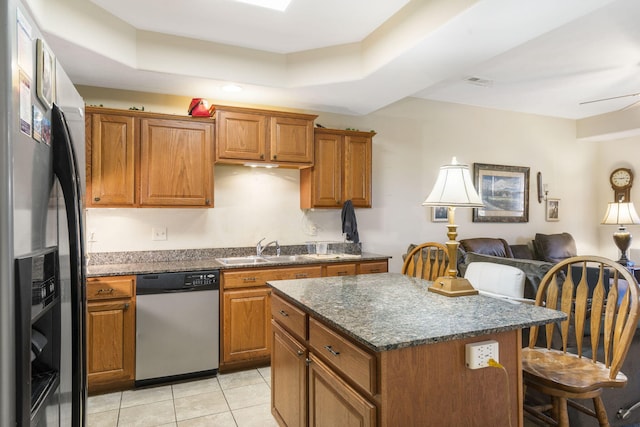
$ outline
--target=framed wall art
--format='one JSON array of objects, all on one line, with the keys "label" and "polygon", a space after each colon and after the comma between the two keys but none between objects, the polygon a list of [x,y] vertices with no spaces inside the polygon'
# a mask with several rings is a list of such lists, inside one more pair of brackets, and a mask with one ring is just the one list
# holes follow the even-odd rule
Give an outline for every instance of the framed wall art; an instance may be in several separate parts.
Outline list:
[{"label": "framed wall art", "polygon": [[559,221],[559,209],[560,199],[554,199],[548,198],[546,201],[546,211],[545,217],[546,221]]},{"label": "framed wall art", "polygon": [[528,222],[529,210],[529,167],[509,166],[475,163],[474,170],[475,185],[485,207],[473,209],[473,222],[498,222],[502,223],[521,222]]},{"label": "framed wall art", "polygon": [[37,43],[36,47],[37,51],[36,76],[36,93],[38,98],[44,105],[50,109],[52,107],[55,100],[55,86],[56,82],[55,69],[55,57],[46,45],[42,39],[37,39]]},{"label": "framed wall art", "polygon": [[439,207],[432,207],[432,222],[447,222],[448,220],[448,207],[443,207],[437,206]]}]

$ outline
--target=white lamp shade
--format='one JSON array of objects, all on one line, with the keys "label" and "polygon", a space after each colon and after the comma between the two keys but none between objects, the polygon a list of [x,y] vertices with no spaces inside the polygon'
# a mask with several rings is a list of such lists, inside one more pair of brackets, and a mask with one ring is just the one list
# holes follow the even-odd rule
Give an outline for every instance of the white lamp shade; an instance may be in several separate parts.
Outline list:
[{"label": "white lamp shade", "polygon": [[427,206],[468,207],[484,207],[483,202],[474,187],[471,178],[468,165],[458,164],[454,156],[451,164],[441,166],[436,182],[433,189],[422,205]]},{"label": "white lamp shade", "polygon": [[640,224],[640,219],[632,202],[625,203],[611,202],[608,205],[604,219],[602,220],[602,224],[613,225]]}]

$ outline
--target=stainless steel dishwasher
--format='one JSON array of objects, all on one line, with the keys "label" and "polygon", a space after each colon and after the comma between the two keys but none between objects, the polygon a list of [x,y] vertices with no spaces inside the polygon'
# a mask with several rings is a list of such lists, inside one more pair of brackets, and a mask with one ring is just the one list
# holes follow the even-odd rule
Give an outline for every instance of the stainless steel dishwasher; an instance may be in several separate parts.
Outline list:
[{"label": "stainless steel dishwasher", "polygon": [[219,270],[214,270],[203,271],[138,275],[136,283],[136,361],[135,386],[141,386],[203,376],[216,375],[219,364]]}]

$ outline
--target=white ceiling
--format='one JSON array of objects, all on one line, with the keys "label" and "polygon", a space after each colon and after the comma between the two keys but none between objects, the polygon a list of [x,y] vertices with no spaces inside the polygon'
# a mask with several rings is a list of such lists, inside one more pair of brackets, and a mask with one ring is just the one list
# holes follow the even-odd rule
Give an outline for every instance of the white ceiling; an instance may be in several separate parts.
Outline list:
[{"label": "white ceiling", "polygon": [[[56,55],[76,84],[209,98],[212,103],[236,102],[364,115],[408,96],[574,119],[620,110],[640,98],[627,97],[580,106],[581,102],[640,92],[640,0],[293,0],[284,14],[228,0],[57,0],[27,0]],[[220,87],[231,81],[245,87],[240,94],[227,94]],[[467,82],[470,77],[480,79],[480,84]]]}]

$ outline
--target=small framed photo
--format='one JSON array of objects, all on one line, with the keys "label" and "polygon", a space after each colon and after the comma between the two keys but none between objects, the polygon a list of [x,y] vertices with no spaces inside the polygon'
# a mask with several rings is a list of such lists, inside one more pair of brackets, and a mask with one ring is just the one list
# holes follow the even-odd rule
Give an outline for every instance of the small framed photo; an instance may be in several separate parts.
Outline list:
[{"label": "small framed photo", "polygon": [[36,44],[37,54],[36,83],[36,91],[38,99],[48,108],[52,108],[55,98],[55,87],[56,83],[55,68],[55,57],[42,39],[37,39],[37,46]]},{"label": "small framed photo", "polygon": [[439,207],[432,207],[432,221],[435,222],[447,222],[448,220],[448,207],[443,207],[437,206]]},{"label": "small framed photo", "polygon": [[546,221],[559,221],[559,207],[560,199],[554,199],[548,198],[546,201],[546,212],[545,217]]}]

